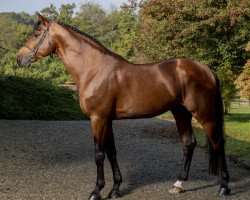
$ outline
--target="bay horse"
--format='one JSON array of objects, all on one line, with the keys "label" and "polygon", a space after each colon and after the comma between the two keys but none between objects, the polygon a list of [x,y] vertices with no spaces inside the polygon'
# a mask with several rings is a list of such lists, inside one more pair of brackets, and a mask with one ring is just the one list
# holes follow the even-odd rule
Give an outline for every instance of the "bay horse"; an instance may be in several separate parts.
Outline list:
[{"label": "bay horse", "polygon": [[26,43],[17,54],[17,63],[23,67],[30,66],[32,62],[54,53],[60,58],[77,85],[79,93],[80,108],[90,118],[95,147],[95,161],[97,168],[97,179],[95,187],[88,200],[101,200],[100,190],[105,186],[104,173],[104,161],[106,153],[111,166],[113,174],[114,185],[107,198],[114,198],[122,196],[119,188],[122,182],[122,178],[116,156],[116,150],[111,122],[115,119],[142,118],[155,116],[170,110],[174,116],[183,147],[183,159],[179,177],[170,190],[171,193],[179,193],[184,191],[182,181],[187,181],[192,157],[196,142],[192,129],[191,120],[193,116],[202,126],[208,139],[209,149],[209,169],[211,173],[217,175],[220,171],[221,181],[219,195],[227,195],[231,192],[228,186],[229,176],[225,157],[223,119],[223,108],[220,87],[218,79],[209,67],[196,61],[185,58],[175,58],[149,64],[132,64],[120,56],[110,51],[99,42],[87,34],[69,25],[53,20],[49,20],[37,12],[38,22],[34,29],[34,33],[29,37]]}]

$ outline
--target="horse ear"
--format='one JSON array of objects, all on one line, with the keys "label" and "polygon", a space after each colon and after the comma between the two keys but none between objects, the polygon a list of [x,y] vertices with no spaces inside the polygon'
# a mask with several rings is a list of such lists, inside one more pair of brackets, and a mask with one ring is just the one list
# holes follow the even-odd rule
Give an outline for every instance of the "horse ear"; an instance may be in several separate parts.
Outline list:
[{"label": "horse ear", "polygon": [[39,19],[44,26],[47,26],[48,22],[48,19],[43,16],[38,12],[36,12],[36,14],[38,18],[38,21]]}]

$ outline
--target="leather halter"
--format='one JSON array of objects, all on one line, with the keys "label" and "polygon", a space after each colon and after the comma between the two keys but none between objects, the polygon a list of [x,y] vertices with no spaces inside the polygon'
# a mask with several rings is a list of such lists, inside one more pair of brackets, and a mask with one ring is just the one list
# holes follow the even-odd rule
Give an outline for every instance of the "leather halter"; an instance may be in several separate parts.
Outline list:
[{"label": "leather halter", "polygon": [[[45,39],[50,27],[51,23],[51,21],[49,21],[48,26],[45,28],[42,36],[33,49],[29,47],[26,45],[23,46],[25,47],[31,51],[32,53],[33,54],[29,57],[27,58],[30,60],[35,57],[39,49],[39,48],[42,44],[44,40]],[[49,44],[51,47],[51,44],[49,40]]]}]

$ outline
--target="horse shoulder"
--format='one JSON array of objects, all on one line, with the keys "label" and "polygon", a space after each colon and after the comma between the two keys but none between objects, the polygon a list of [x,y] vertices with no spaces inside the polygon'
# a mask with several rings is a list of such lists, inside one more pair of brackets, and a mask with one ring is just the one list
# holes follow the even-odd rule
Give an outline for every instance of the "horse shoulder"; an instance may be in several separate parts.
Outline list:
[{"label": "horse shoulder", "polygon": [[82,109],[87,115],[91,115],[93,112],[94,114],[104,116],[102,115],[107,115],[111,112],[113,103],[114,103],[117,84],[117,76],[116,69],[115,67],[111,67],[107,70],[101,71],[96,74],[91,80],[87,81],[82,81],[85,82],[81,84],[79,92],[80,104],[80,105]]}]

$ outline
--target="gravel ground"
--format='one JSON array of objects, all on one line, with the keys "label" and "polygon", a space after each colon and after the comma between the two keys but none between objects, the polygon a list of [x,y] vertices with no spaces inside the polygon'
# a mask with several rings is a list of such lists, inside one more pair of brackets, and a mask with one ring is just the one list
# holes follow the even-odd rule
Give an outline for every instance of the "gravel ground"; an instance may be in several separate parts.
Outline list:
[{"label": "gravel ground", "polygon": [[[14,121],[0,120],[0,199],[5,200],[9,199],[14,200],[86,200],[94,187],[96,176],[96,170],[94,160],[94,148],[89,121]],[[181,159],[182,154],[180,145],[173,136],[177,134],[174,123],[153,119],[143,120],[126,120],[114,122],[114,130],[119,162],[124,181],[121,187],[123,195],[122,200],[145,199],[151,200],[158,199],[190,199],[197,200],[224,199],[217,196],[218,186],[218,178],[208,175],[207,171],[208,167],[207,159],[203,150],[196,148],[191,168],[189,181],[184,185],[187,192],[176,195],[169,194],[168,190],[175,181],[180,169]],[[228,163],[231,176],[230,186],[233,194],[225,199],[239,199],[244,200],[250,199],[250,174],[246,169],[240,168],[232,163]],[[106,159],[105,166],[106,187],[102,191],[103,198],[107,195],[112,186],[112,173],[109,165]]]}]

